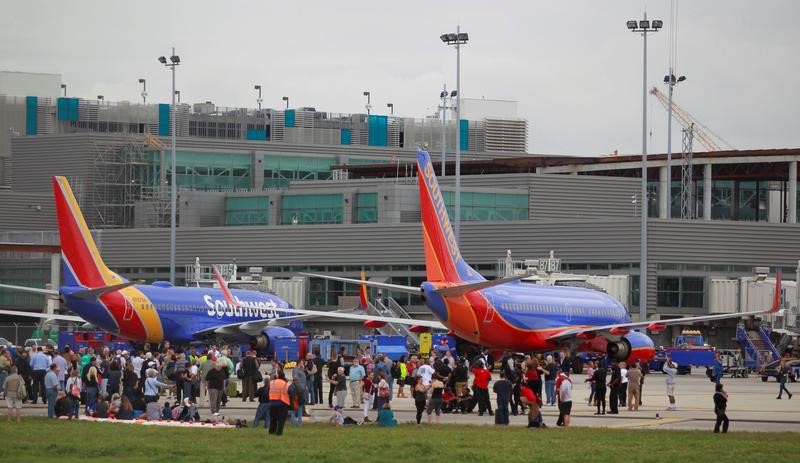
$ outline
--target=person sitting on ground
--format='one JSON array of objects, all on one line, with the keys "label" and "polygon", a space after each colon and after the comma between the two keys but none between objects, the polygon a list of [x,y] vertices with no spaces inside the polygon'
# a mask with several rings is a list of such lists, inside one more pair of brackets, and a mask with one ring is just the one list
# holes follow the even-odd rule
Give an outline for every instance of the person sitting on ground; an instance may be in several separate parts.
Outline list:
[{"label": "person sitting on ground", "polygon": [[96,408],[93,416],[96,418],[109,418],[109,404],[107,400],[105,395],[100,395],[97,400]]},{"label": "person sitting on ground", "polygon": [[452,413],[456,410],[458,399],[450,387],[446,387],[444,391],[442,397],[442,413]]},{"label": "person sitting on ground", "polygon": [[383,406],[383,408],[379,411],[378,416],[378,426],[385,427],[394,427],[397,425],[397,421],[394,417],[392,409],[390,407],[390,403],[386,402]]},{"label": "person sitting on ground", "polygon": [[148,402],[146,406],[146,410],[144,414],[148,421],[159,421],[162,417],[162,410],[157,402]]},{"label": "person sitting on ground", "polygon": [[133,407],[128,397],[123,395],[120,400],[120,406],[116,414],[116,418],[119,420],[134,420],[134,414]]},{"label": "person sitting on ground", "polygon": [[329,420],[331,423],[337,427],[344,427],[344,417],[342,413],[342,406],[337,404],[334,408],[334,412]]},{"label": "person sitting on ground", "polygon": [[111,398],[109,405],[109,409],[108,413],[110,418],[115,418],[117,414],[121,404],[120,393],[114,393]]},{"label": "person sitting on ground", "polygon": [[471,413],[474,408],[476,403],[473,397],[469,388],[462,388],[462,394],[458,398],[457,409],[463,414]]},{"label": "person sitting on ground", "polygon": [[183,406],[180,413],[179,417],[180,421],[185,422],[200,422],[200,417],[196,405],[192,402],[190,398],[185,398],[183,402]]},{"label": "person sitting on ground", "polygon": [[134,399],[131,403],[133,409],[134,419],[135,419],[142,415],[146,413],[147,409],[147,404],[145,401],[144,396],[142,392],[137,392]]},{"label": "person sitting on ground", "polygon": [[170,402],[169,403],[168,401],[164,403],[164,407],[161,410],[161,419],[164,420],[172,420],[172,408]]},{"label": "person sitting on ground", "polygon": [[72,411],[72,404],[70,400],[64,391],[59,391],[57,397],[55,404],[55,415],[57,419],[71,419]]}]

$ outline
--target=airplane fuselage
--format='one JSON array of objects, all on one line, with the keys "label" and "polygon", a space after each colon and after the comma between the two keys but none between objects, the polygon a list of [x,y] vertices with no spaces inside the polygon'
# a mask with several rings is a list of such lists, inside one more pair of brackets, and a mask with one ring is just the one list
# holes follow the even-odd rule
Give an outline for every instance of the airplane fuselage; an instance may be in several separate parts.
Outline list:
[{"label": "airplane fuselage", "polygon": [[71,295],[86,288],[65,286],[60,290],[68,308],[96,326],[134,341],[160,342],[166,340],[177,343],[192,341],[198,338],[194,333],[229,324],[269,320],[292,314],[273,310],[274,308],[287,309],[292,306],[275,295],[253,291],[237,290],[231,291],[240,306],[234,307],[226,301],[221,290],[212,288],[176,287],[160,282],[153,285],[135,285],[116,292],[101,296],[99,300],[88,300]]},{"label": "airplane fuselage", "polygon": [[[427,305],[438,319],[460,337],[474,343],[524,352],[553,350],[558,345],[546,339],[553,334],[567,329],[588,326],[600,326],[630,322],[626,309],[614,298],[604,293],[584,288],[550,286],[519,282],[512,282],[474,292],[458,297],[442,297],[432,291],[442,286],[427,282],[423,284]],[[647,348],[648,341],[638,338],[633,348]],[[604,344],[596,350],[605,348]]]}]

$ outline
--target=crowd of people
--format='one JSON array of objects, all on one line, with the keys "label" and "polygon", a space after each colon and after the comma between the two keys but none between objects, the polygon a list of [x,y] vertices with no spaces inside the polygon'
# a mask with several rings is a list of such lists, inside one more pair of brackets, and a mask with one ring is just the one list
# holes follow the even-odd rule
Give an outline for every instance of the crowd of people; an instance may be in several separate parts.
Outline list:
[{"label": "crowd of people", "polygon": [[[273,361],[266,375],[254,351],[247,352],[236,365],[227,346],[212,346],[202,355],[193,348],[173,349],[166,341],[159,351],[147,346],[137,352],[64,348],[63,352],[41,347],[23,352],[14,360],[0,347],[0,372],[4,373],[0,387],[8,406],[8,419],[20,419],[20,409],[25,402],[48,404],[48,418],[77,419],[82,403],[84,414],[98,418],[200,421],[198,406],[208,405],[212,420],[220,416],[220,410],[237,392],[236,376],[241,384],[241,400],[259,403],[251,426],[268,428],[270,434],[281,435],[287,419],[290,426],[302,426],[308,407],[325,403],[324,384],[328,383],[327,406],[332,410],[331,423],[338,426],[376,422],[383,427],[397,424],[391,405],[393,398],[412,398],[416,411],[415,422],[439,423],[442,413],[492,415],[496,425],[509,425],[511,415],[527,415],[529,428],[546,428],[541,411],[545,407],[558,406],[557,426],[569,427],[575,388],[570,374],[572,367],[568,356],[504,356],[500,362],[499,379],[492,384],[491,361],[486,351],[476,356],[470,364],[465,357],[455,357],[450,349],[432,351],[427,360],[414,355],[394,361],[383,355],[372,355],[368,346],[358,351],[353,362],[346,362],[343,351],[326,362],[311,352],[291,366],[287,377],[283,362]],[[638,412],[649,365],[637,361],[631,365],[614,361],[587,362],[588,404],[596,408],[595,415],[618,414],[620,406]],[[717,420],[714,432],[727,432],[729,421],[726,414],[728,395],[715,373],[714,409]],[[677,410],[675,390],[677,365],[668,358],[663,366],[669,410]],[[785,368],[782,364],[778,374],[780,392],[792,396],[785,387]],[[165,390],[169,400],[162,406],[158,404]],[[347,416],[347,404],[357,417]],[[495,404],[490,401],[489,388],[494,392]]]},{"label": "crowd of people", "polygon": [[125,350],[82,348],[74,352],[68,345],[60,352],[49,346],[23,351],[13,361],[4,348],[0,350],[0,357],[8,368],[0,386],[7,403],[9,421],[14,414],[19,422],[22,404],[48,404],[48,418],[74,419],[79,417],[81,403],[85,415],[100,418],[161,420],[168,416],[158,403],[165,389],[174,396],[174,404],[169,415],[182,421],[198,421],[197,402],[200,397],[211,398],[212,415],[218,416],[219,404],[227,401],[225,388],[234,366],[226,346],[219,348],[213,346],[204,354],[198,354],[194,348],[174,349],[165,341],[160,350],[151,350],[150,345],[145,343],[142,350],[132,354]]}]

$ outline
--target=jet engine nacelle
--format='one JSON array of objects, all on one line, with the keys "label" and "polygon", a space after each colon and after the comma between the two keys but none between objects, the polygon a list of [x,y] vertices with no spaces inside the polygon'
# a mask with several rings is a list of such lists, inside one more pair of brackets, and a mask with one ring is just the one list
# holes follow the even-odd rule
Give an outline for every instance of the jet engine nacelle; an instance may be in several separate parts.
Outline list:
[{"label": "jet engine nacelle", "polygon": [[259,354],[259,356],[272,356],[275,352],[276,340],[280,337],[293,337],[296,335],[290,330],[283,327],[266,327],[261,334],[253,336],[249,339],[249,346]]},{"label": "jet engine nacelle", "polygon": [[627,339],[623,338],[616,342],[609,341],[607,345],[607,354],[609,358],[615,360],[619,361],[623,361],[627,359],[631,352],[631,347],[630,343]]},{"label": "jet engine nacelle", "polygon": [[647,335],[637,332],[630,332],[622,337],[617,341],[608,341],[606,349],[609,359],[613,359],[619,361],[625,361],[628,365],[632,364],[637,360],[644,362],[648,362],[653,358],[655,351],[653,342]]}]

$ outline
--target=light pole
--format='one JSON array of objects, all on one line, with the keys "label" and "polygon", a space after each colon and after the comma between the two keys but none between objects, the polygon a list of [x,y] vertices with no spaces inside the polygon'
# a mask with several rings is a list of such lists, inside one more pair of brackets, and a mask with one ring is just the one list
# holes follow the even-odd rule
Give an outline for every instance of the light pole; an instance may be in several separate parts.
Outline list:
[{"label": "light pole", "polygon": [[456,122],[455,127],[456,131],[455,146],[456,155],[455,176],[455,231],[456,242],[460,242],[460,224],[461,220],[460,213],[460,159],[461,155],[460,148],[460,98],[461,94],[460,89],[460,46],[466,44],[469,38],[467,33],[461,33],[459,24],[456,33],[441,34],[440,39],[447,45],[454,45],[456,49],[457,59],[456,94]]},{"label": "light pole", "polygon": [[282,99],[285,103],[285,109],[289,110],[289,97],[287,96],[283,96]]},{"label": "light pole", "polygon": [[643,84],[642,133],[642,177],[641,196],[642,200],[641,213],[641,246],[640,269],[640,290],[639,311],[640,321],[645,321],[647,317],[646,305],[647,297],[647,222],[649,210],[649,199],[647,193],[647,119],[646,115],[647,103],[647,32],[657,32],[663,25],[663,21],[659,20],[648,21],[645,14],[642,21],[629,20],[626,24],[629,30],[635,33],[641,33],[643,37]]},{"label": "light pole", "polygon": [[365,106],[366,110],[368,115],[370,115],[371,106],[370,101],[371,94],[369,91],[365,91],[364,90],[363,95],[367,97],[367,103]]},{"label": "light pole", "polygon": [[177,99],[177,104],[180,104],[181,102],[181,92],[179,90],[175,90],[175,94]]},{"label": "light pole", "polygon": [[176,219],[177,197],[176,172],[176,108],[175,69],[180,63],[180,59],[177,54],[176,56],[174,46],[168,63],[164,56],[160,56],[158,60],[167,67],[171,69],[172,77],[172,83],[171,124],[171,209],[170,232],[170,283],[175,285],[175,267],[176,245]]},{"label": "light pole", "polygon": [[387,106],[390,110],[390,115],[393,115],[393,107],[394,107],[393,103],[387,103]]},{"label": "light pole", "polygon": [[142,85],[142,89],[141,96],[143,100],[143,105],[146,105],[146,95],[147,97],[146,88],[146,79],[142,78],[138,79],[138,81]]},{"label": "light pole", "polygon": [[258,96],[257,101],[258,109],[260,112],[263,99],[262,101],[262,86],[260,85],[256,85],[255,84],[254,89],[258,91]]},{"label": "light pole", "polygon": [[67,95],[67,85],[62,83],[61,85],[61,89],[63,89],[63,96],[66,97]]},{"label": "light pole", "polygon": [[672,103],[674,87],[680,82],[686,80],[685,76],[676,77],[673,72],[673,69],[670,65],[669,75],[664,76],[664,83],[668,85],[669,89],[668,128],[667,153],[666,167],[667,175],[667,191],[666,195],[661,194],[662,200],[666,200],[666,218],[671,218],[671,194],[672,182],[671,165],[672,161],[671,140],[672,112]]}]

